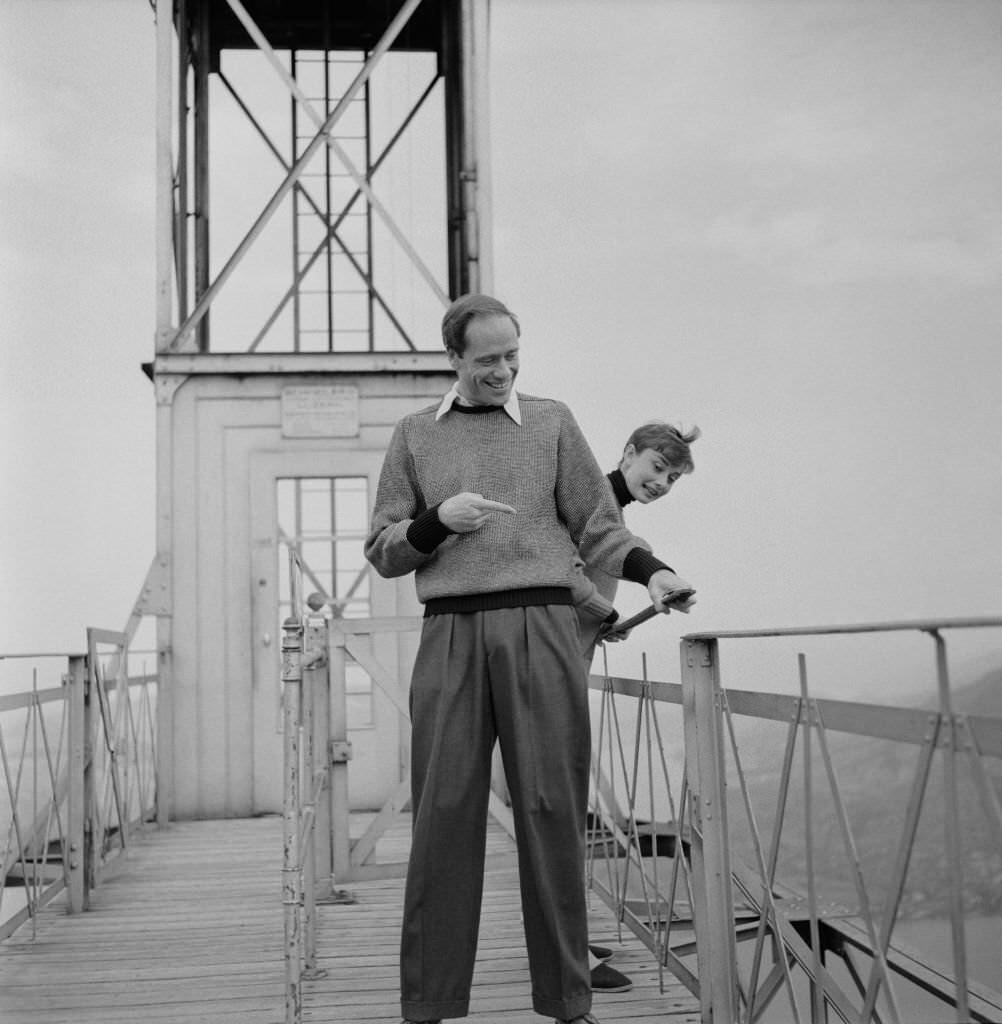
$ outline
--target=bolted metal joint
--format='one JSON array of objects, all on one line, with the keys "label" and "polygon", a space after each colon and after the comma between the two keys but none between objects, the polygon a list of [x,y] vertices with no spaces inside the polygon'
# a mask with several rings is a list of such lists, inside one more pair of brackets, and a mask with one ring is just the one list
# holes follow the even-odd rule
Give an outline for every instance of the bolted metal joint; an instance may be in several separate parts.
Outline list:
[{"label": "bolted metal joint", "polygon": [[340,740],[330,740],[328,747],[328,760],[331,765],[335,764],[346,763],[353,758],[352,744],[348,741]]}]

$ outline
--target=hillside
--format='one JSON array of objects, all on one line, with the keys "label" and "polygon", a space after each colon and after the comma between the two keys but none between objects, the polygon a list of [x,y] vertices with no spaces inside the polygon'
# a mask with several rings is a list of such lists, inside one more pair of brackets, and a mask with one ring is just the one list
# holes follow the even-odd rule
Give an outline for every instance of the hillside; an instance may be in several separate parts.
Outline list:
[{"label": "hillside", "polygon": [[[989,670],[969,684],[961,686],[951,696],[955,712],[1002,717],[1002,666]],[[929,701],[929,706],[935,706],[935,701]]]},{"label": "hillside", "polygon": [[[880,905],[885,901],[919,764],[919,747],[863,737],[830,734],[827,742],[871,902]],[[901,905],[902,917],[927,917],[948,914],[949,878],[944,834],[945,820],[943,758],[937,754],[933,760]],[[963,900],[966,913],[1002,913],[1002,854],[991,832],[969,759],[963,757],[958,766],[960,840],[963,853]],[[816,736],[812,736],[814,858],[821,899],[855,907],[857,900],[842,833]],[[743,730],[739,739],[760,833],[766,835],[774,819],[786,727],[757,723]],[[800,736],[793,768],[778,878],[804,892],[806,888],[805,810],[803,801],[804,771]],[[997,717],[1002,730],[1002,666],[957,689],[953,699],[955,712]],[[741,835],[746,818],[736,777],[729,779],[731,831]],[[1002,759],[985,757],[980,761],[986,780],[1002,803]],[[744,858],[752,863],[750,832],[745,831]]]}]

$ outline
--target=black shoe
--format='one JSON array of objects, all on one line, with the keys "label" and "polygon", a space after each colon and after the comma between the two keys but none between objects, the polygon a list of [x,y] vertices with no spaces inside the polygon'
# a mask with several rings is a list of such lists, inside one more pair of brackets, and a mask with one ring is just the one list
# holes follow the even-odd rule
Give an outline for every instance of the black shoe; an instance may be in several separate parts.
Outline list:
[{"label": "black shoe", "polygon": [[610,960],[613,956],[613,950],[606,947],[595,945],[589,945],[589,949],[592,955],[597,959],[603,962]]},{"label": "black shoe", "polygon": [[630,991],[633,987],[633,983],[628,977],[605,963],[601,963],[590,971],[592,991],[597,992],[615,993]]}]

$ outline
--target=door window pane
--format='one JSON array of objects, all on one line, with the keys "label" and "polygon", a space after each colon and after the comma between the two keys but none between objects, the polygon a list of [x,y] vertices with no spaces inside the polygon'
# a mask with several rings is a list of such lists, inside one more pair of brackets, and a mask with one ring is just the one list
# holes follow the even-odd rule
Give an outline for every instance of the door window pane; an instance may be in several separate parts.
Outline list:
[{"label": "door window pane", "polygon": [[[287,552],[291,548],[298,553],[303,569],[303,598],[318,593],[326,603],[324,613],[335,617],[362,618],[371,616],[369,566],[362,552],[368,526],[368,480],[365,476],[284,478],[277,481],[278,534],[280,566],[287,564]],[[373,724],[372,678],[360,667],[352,665],[347,670],[348,728],[371,728]],[[279,624],[291,614],[288,574],[280,571]]]}]

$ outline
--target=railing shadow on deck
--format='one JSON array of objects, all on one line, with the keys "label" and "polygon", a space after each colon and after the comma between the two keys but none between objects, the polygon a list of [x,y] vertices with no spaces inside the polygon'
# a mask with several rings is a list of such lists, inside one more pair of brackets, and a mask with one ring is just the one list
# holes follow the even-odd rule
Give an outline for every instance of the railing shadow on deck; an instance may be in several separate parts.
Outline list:
[{"label": "railing shadow on deck", "polygon": [[[997,768],[1002,761],[1002,718],[953,713],[943,632],[963,628],[1002,628],[1002,618],[862,625],[749,634],[692,635],[681,640],[681,683],[593,675],[593,770],[587,872],[589,885],[649,948],[661,970],[670,971],[698,997],[706,1021],[914,1021],[912,989],[935,1002],[938,1020],[1002,1020],[1002,997],[969,978],[964,952],[964,880],[973,869],[960,836],[958,765],[967,764],[991,856],[1002,857]],[[400,874],[404,866],[377,860],[379,837],[408,803],[406,778],[362,838],[350,838],[347,791],[351,754],[345,722],[345,669],[349,661],[365,669],[406,718],[406,687],[375,653],[377,637],[418,629],[420,619],[328,619],[295,615],[285,622],[282,671],[286,723],[284,887],[286,910],[286,1021],[293,1024],[302,1018],[302,978],[316,974],[315,899],[335,899],[344,880]],[[811,696],[805,659],[798,662],[799,696],[726,688],[720,674],[719,645],[747,638],[841,635],[913,630],[932,637],[940,705],[930,710],[828,700]],[[893,941],[923,816],[938,808],[940,848],[947,870],[953,945],[952,969],[938,970]],[[875,869],[868,837],[862,836],[853,794],[838,778],[847,755],[836,740],[890,743],[914,753],[893,836],[890,863]],[[769,745],[779,767],[762,771],[762,732],[742,730],[737,720],[780,728],[781,742]],[[941,761],[942,787],[930,784],[935,760]],[[495,794],[491,804],[502,821],[506,808]],[[303,607],[295,583],[293,608]],[[837,863],[842,884],[832,887]]]},{"label": "railing shadow on deck", "polygon": [[70,913],[88,909],[93,891],[127,851],[133,834],[155,818],[158,787],[156,736],[158,678],[155,674],[128,674],[129,643],[126,634],[88,628],[86,653],[3,655],[5,689],[24,688],[0,694],[0,820],[5,826],[0,854],[0,940],[29,922],[36,928],[39,911],[65,890]]}]

